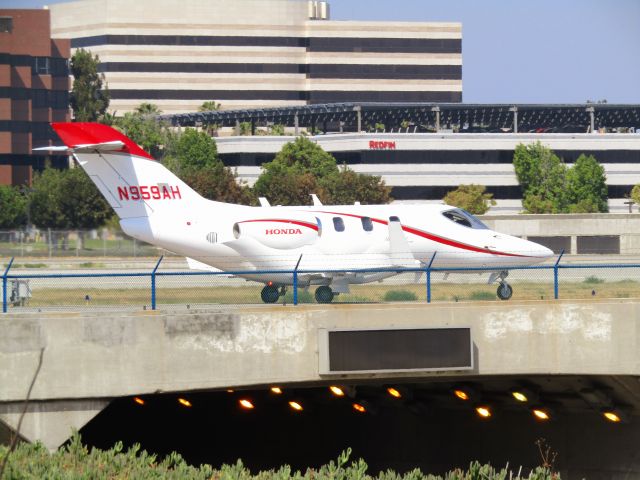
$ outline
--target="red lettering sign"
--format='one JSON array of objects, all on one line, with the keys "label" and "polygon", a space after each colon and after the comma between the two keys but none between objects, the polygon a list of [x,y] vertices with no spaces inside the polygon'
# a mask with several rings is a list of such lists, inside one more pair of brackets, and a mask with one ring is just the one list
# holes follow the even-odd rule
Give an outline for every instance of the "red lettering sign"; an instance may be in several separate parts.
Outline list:
[{"label": "red lettering sign", "polygon": [[395,150],[396,148],[396,142],[394,141],[378,141],[372,140],[370,141],[369,142],[369,149],[380,150]]},{"label": "red lettering sign", "polygon": [[294,228],[296,229],[290,228],[292,229],[266,229],[265,232],[266,235],[283,235],[302,234],[302,231],[298,228]]},{"label": "red lettering sign", "polygon": [[181,199],[181,193],[178,186],[168,186],[164,185],[161,187],[157,185],[149,186],[145,185],[139,186],[117,186],[117,193],[120,200],[148,200],[152,199],[159,200],[170,200]]}]

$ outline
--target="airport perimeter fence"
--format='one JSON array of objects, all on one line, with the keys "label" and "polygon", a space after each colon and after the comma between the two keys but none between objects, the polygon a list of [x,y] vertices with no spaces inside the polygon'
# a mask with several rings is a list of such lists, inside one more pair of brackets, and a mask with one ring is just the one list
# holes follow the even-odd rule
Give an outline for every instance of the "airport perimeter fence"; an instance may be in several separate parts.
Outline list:
[{"label": "airport perimeter fence", "polygon": [[120,231],[112,231],[106,228],[91,230],[66,230],[44,229],[12,230],[0,230],[0,257],[19,257],[50,258],[75,256],[82,257],[155,257],[162,255],[172,254],[154,246],[128,236]]},{"label": "airport perimeter fence", "polygon": [[[162,258],[146,271],[127,273],[94,272],[90,273],[37,273],[12,271],[12,260],[3,263],[2,290],[2,312],[14,312],[122,309],[145,310],[173,310],[262,304],[261,291],[266,284],[281,275],[290,275],[296,285],[287,287],[284,295],[277,297],[274,305],[294,305],[316,303],[316,284],[306,288],[306,280],[311,276],[316,279],[329,275],[343,274],[351,277],[371,274],[392,275],[387,278],[370,283],[349,285],[349,291],[336,294],[331,303],[349,303],[434,302],[501,301],[497,296],[498,283],[487,283],[494,268],[426,268],[389,269],[333,270],[324,272],[299,270],[215,272],[162,270]],[[640,264],[561,264],[559,260],[555,264],[524,267],[502,267],[509,272],[507,280],[513,291],[511,301],[527,300],[550,301],[560,298],[577,300],[595,298],[640,298]],[[253,280],[244,280],[243,275],[251,275]]]}]

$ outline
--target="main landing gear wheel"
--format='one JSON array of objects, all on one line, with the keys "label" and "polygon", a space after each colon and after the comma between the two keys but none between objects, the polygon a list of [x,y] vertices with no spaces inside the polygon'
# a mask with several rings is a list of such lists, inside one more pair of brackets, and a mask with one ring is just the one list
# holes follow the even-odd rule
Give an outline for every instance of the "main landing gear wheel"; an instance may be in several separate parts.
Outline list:
[{"label": "main landing gear wheel", "polygon": [[315,294],[315,298],[318,303],[331,303],[334,297],[334,293],[329,286],[321,286],[316,289]]},{"label": "main landing gear wheel", "polygon": [[266,285],[261,292],[261,298],[264,303],[273,303],[277,302],[280,296],[280,292],[278,291],[277,287],[270,285]]},{"label": "main landing gear wheel", "polygon": [[501,282],[498,287],[497,291],[497,295],[500,300],[508,300],[512,297],[513,291],[512,287],[507,283],[505,282]]}]

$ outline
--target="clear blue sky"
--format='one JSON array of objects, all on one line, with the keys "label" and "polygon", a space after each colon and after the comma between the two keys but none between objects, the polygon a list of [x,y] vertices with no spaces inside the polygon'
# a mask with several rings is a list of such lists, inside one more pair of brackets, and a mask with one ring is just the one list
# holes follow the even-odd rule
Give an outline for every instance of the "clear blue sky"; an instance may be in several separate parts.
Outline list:
[{"label": "clear blue sky", "polygon": [[[469,103],[528,103],[580,103],[589,100],[607,99],[609,103],[640,103],[640,0],[329,0],[332,20],[446,21],[463,22],[463,101]],[[45,4],[57,3],[56,0],[0,0],[0,8],[38,8]]]}]

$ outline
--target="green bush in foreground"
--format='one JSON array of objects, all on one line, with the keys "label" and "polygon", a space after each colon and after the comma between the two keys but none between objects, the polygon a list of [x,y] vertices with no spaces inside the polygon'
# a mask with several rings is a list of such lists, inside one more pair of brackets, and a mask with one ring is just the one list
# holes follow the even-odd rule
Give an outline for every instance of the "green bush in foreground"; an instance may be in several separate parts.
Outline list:
[{"label": "green bush in foreground", "polygon": [[417,296],[414,292],[406,290],[388,290],[384,295],[384,301],[388,302],[399,301],[417,301]]},{"label": "green bush in foreground", "polygon": [[[304,473],[292,470],[288,465],[275,470],[264,471],[254,475],[239,460],[233,465],[224,465],[217,470],[209,465],[189,466],[180,455],[174,452],[161,461],[154,455],[149,454],[136,445],[125,451],[120,441],[110,450],[89,449],[82,445],[80,437],[76,432],[67,446],[52,454],[41,444],[21,443],[9,457],[2,480],[43,479],[110,479],[129,479],[144,480],[148,479],[259,480],[398,480],[503,480],[507,478],[514,480],[559,480],[559,476],[544,467],[538,467],[525,478],[505,469],[497,470],[490,466],[472,462],[467,470],[456,469],[442,476],[427,475],[416,469],[403,475],[390,470],[380,473],[375,477],[367,474],[367,463],[361,459],[349,463],[350,449],[340,455],[336,462],[331,461],[317,469],[307,469]],[[0,466],[4,461],[9,448],[0,445]]]}]

